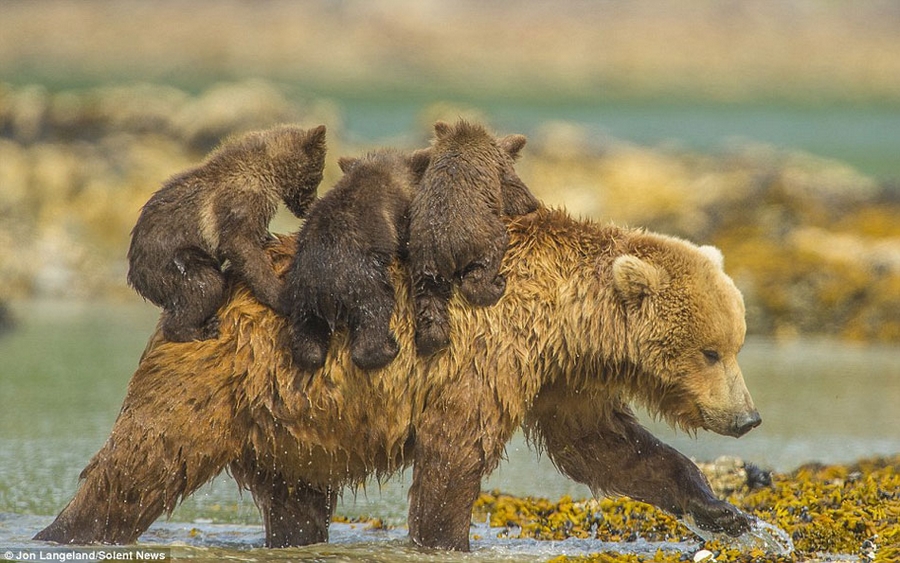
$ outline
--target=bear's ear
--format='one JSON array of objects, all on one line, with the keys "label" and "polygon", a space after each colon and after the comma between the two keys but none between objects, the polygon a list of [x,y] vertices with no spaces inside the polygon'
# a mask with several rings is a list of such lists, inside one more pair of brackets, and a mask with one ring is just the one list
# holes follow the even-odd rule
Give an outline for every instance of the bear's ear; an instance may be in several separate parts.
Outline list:
[{"label": "bear's ear", "polygon": [[360,160],[354,157],[340,157],[338,160],[338,164],[342,172],[348,173],[351,168]]},{"label": "bear's ear", "polygon": [[446,122],[442,121],[438,121],[434,123],[434,128],[437,138],[441,138],[446,136],[450,134],[452,129],[451,125]]},{"label": "bear's ear", "polygon": [[499,139],[498,144],[502,150],[503,150],[515,160],[517,159],[522,148],[526,145],[527,139],[524,135],[518,134],[512,134]]},{"label": "bear's ear", "polygon": [[709,245],[699,246],[699,251],[705,256],[709,259],[720,269],[724,269],[724,257],[721,251],[717,247]]},{"label": "bear's ear", "polygon": [[613,282],[616,290],[624,302],[633,305],[639,305],[643,298],[654,294],[659,290],[665,273],[655,266],[634,256],[624,255],[615,259],[612,266]]},{"label": "bear's ear", "polygon": [[429,148],[417,150],[407,157],[408,165],[412,173],[415,184],[416,183],[420,182],[430,162],[433,151]]}]

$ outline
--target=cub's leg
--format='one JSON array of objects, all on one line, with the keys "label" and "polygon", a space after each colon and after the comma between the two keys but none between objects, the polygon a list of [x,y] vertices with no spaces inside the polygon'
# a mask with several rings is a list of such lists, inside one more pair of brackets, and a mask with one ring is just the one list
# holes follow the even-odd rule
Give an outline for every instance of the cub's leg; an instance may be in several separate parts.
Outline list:
[{"label": "cub's leg", "polygon": [[516,174],[505,170],[501,177],[501,187],[504,207],[503,214],[509,217],[514,217],[524,215],[533,212],[540,206],[540,202],[530,191],[524,183],[520,180]]},{"label": "cub's leg", "polygon": [[219,324],[216,314],[225,299],[226,282],[217,261],[205,253],[192,249],[185,249],[175,252],[170,274],[173,281],[171,289],[163,302],[162,329],[166,339],[173,342],[186,342],[194,340],[205,340],[219,338]]},{"label": "cub's leg", "polygon": [[587,484],[593,491],[620,494],[657,506],[677,516],[691,514],[701,528],[736,536],[750,529],[750,519],[732,505],[716,498],[702,472],[686,457],[673,448],[661,442],[640,425],[626,407],[611,414],[608,422],[593,420],[589,427],[585,427],[586,418],[579,420],[557,416],[548,416],[540,420],[538,425],[549,455],[561,471],[577,481]]},{"label": "cub's leg", "polygon": [[292,314],[292,339],[291,343],[293,359],[299,368],[306,371],[315,371],[324,365],[332,330],[328,323],[320,317],[310,312]]},{"label": "cub's leg", "polygon": [[279,315],[286,316],[281,306],[280,296],[283,289],[283,284],[276,274],[271,260],[264,247],[271,244],[271,235],[266,233],[267,237],[265,241],[260,241],[251,233],[235,233],[232,238],[222,244],[222,253],[231,261],[233,269],[250,288],[257,300],[276,311]]},{"label": "cub's leg", "polygon": [[425,356],[431,355],[450,344],[450,324],[448,306],[452,287],[450,281],[438,275],[419,275],[415,283],[416,332],[415,337],[418,354]]},{"label": "cub's leg", "polygon": [[506,287],[506,279],[498,273],[508,244],[508,235],[502,223],[498,219],[496,232],[491,238],[491,243],[481,260],[472,263],[461,273],[460,290],[463,295],[472,305],[484,307],[494,305],[502,296]]},{"label": "cub's leg", "polygon": [[262,516],[266,534],[266,547],[273,548],[301,546],[328,541],[328,530],[336,502],[336,492],[330,489],[322,490],[303,482],[287,482],[280,473],[271,469],[262,469],[251,454],[245,454],[240,461],[231,465],[232,474],[241,486],[250,490]]},{"label": "cub's leg", "polygon": [[350,345],[353,362],[362,369],[376,369],[386,366],[396,357],[399,351],[399,346],[390,328],[390,322],[395,303],[393,286],[388,277],[387,264],[372,272],[374,280],[370,287],[361,288],[357,307],[349,308]]}]

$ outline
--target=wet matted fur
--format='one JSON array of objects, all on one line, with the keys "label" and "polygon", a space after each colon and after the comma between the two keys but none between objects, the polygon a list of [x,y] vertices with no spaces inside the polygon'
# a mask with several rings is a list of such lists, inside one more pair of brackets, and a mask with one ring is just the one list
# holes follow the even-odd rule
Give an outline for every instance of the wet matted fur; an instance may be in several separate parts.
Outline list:
[{"label": "wet matted fur", "polygon": [[[496,468],[508,439],[521,425],[562,471],[595,490],[626,494],[678,514],[690,513],[701,526],[736,534],[748,529],[749,519],[727,503],[717,500],[699,470],[684,456],[659,441],[637,423],[627,403],[636,399],[679,426],[737,434],[752,427],[753,406],[734,360],[745,331],[741,295],[707,251],[679,239],[573,219],[563,212],[543,208],[509,222],[510,243],[502,270],[509,283],[505,295],[491,308],[474,308],[454,293],[449,311],[456,330],[447,350],[424,359],[417,355],[414,342],[413,303],[407,269],[397,262],[391,267],[398,300],[391,326],[401,349],[395,360],[374,377],[352,363],[345,332],[337,332],[323,368],[310,374],[293,368],[287,322],[254,299],[244,284],[235,283],[222,310],[220,339],[176,344],[153,336],[140,362],[109,440],[88,464],[74,498],[36,539],[67,543],[131,543],[157,518],[225,468],[252,493],[262,512],[269,547],[326,541],[334,496],[342,488],[413,465],[409,515],[410,537],[419,545],[468,550],[471,512],[482,478]],[[287,268],[294,250],[292,239],[284,237],[268,250],[280,275]]]}]

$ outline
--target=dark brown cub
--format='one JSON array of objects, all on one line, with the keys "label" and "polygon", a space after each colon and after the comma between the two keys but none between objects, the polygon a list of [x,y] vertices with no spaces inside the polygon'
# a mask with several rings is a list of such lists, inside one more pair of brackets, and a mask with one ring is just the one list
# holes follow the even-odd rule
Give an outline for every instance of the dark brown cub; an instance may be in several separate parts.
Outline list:
[{"label": "dark brown cub", "polygon": [[399,348],[389,326],[395,302],[394,289],[389,273],[390,263],[406,251],[409,207],[417,183],[428,162],[429,149],[408,155],[390,150],[377,151],[360,158],[344,158],[338,161],[345,174],[331,190],[311,207],[304,225],[297,235],[297,251],[287,275],[282,307],[289,312],[292,329],[292,347],[294,360],[304,370],[315,370],[324,364],[331,334],[339,326],[349,327],[351,358],[362,369],[375,369],[385,366],[397,355]]}]

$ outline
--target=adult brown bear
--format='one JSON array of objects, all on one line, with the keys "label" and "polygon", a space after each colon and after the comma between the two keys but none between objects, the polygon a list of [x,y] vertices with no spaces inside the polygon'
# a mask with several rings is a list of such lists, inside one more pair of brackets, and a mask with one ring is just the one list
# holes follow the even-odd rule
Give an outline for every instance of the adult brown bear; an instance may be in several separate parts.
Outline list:
[{"label": "adult brown bear", "polygon": [[[448,350],[425,359],[416,355],[409,273],[401,263],[392,265],[398,301],[392,324],[401,350],[396,359],[375,376],[353,366],[345,333],[337,333],[323,369],[309,374],[293,368],[286,321],[255,300],[245,286],[237,282],[221,311],[220,339],[173,344],[155,334],[140,362],[109,440],[88,464],[75,497],[36,539],[67,543],[131,543],[159,516],[228,466],[239,483],[251,491],[263,515],[269,547],[326,541],[333,500],[341,487],[413,465],[408,524],[412,540],[423,546],[468,550],[471,510],[483,477],[495,468],[510,436],[522,425],[564,473],[600,492],[622,493],[678,514],[691,514],[700,526],[737,535],[750,527],[749,518],[729,504],[716,499],[696,465],[638,425],[627,402],[640,401],[678,426],[740,436],[761,422],[735,360],[745,335],[743,298],[722,269],[720,253],[670,237],[574,220],[561,211],[542,208],[509,222],[510,244],[501,270],[508,283],[505,295],[491,308],[472,308],[455,292],[449,308],[455,329]],[[269,250],[281,274],[294,252],[291,240],[283,239]]]}]

